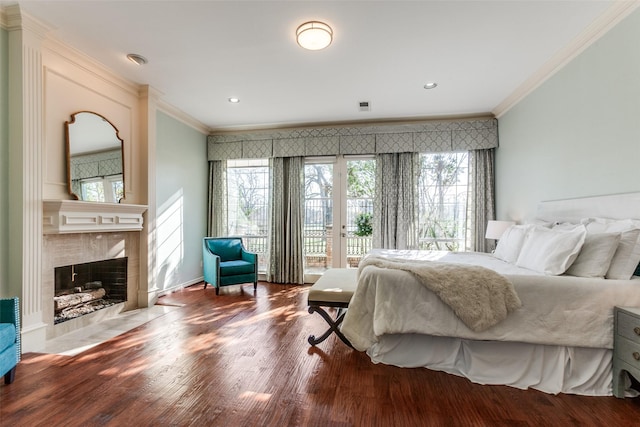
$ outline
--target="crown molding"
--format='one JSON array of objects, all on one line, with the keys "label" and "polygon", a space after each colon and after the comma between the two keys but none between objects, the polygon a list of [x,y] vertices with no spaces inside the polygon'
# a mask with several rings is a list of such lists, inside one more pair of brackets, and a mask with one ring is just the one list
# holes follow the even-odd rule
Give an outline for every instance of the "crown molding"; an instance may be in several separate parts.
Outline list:
[{"label": "crown molding", "polygon": [[45,47],[48,51],[73,64],[88,73],[103,81],[115,86],[137,97],[140,91],[140,85],[122,77],[112,71],[106,66],[82,52],[64,43],[60,40],[50,37],[46,39]]},{"label": "crown molding", "polygon": [[4,29],[6,30],[8,26],[8,24],[4,6],[0,6],[0,29]]},{"label": "crown molding", "polygon": [[545,82],[557,72],[563,68],[576,57],[604,35],[611,29],[640,6],[640,2],[636,1],[616,1],[612,5],[580,34],[567,46],[558,52],[510,95],[494,108],[492,112],[496,118],[499,118]]},{"label": "crown molding", "polygon": [[0,8],[0,23],[2,27],[9,31],[24,30],[22,29],[28,30],[35,34],[39,37],[44,39],[46,36],[54,27],[44,22],[37,19],[22,11],[18,4],[12,4],[7,6]]},{"label": "crown molding", "polygon": [[190,127],[206,135],[210,134],[213,131],[209,127],[181,110],[170,104],[162,100],[159,100],[157,106],[160,111],[166,114]]}]

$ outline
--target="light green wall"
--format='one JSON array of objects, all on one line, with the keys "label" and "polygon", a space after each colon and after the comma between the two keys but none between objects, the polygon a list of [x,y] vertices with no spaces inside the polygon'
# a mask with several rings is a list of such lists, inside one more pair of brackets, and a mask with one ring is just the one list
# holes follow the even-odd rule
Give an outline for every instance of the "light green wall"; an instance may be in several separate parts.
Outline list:
[{"label": "light green wall", "polygon": [[157,255],[158,273],[157,284],[160,289],[169,289],[198,282],[202,277],[201,261],[202,257],[202,239],[206,234],[207,196],[208,168],[205,135],[161,112],[157,113],[156,177],[157,237]]},{"label": "light green wall", "polygon": [[533,216],[538,201],[617,193],[640,191],[640,9],[630,15],[499,119],[500,146],[496,153],[496,194],[498,218],[519,220]]},{"label": "light green wall", "polygon": [[8,32],[0,27],[0,297],[8,297],[14,295],[10,295],[9,288],[7,281],[8,236],[8,143],[9,139],[8,132]]}]

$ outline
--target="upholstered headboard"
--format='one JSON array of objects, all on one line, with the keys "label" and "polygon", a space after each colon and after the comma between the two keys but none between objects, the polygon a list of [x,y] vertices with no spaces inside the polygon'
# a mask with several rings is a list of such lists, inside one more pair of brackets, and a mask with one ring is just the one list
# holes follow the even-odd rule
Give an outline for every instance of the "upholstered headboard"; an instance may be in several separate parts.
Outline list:
[{"label": "upholstered headboard", "polygon": [[570,222],[579,222],[581,218],[594,217],[617,219],[640,219],[640,192],[628,193],[579,198],[539,202],[537,210],[536,219],[547,221]]}]

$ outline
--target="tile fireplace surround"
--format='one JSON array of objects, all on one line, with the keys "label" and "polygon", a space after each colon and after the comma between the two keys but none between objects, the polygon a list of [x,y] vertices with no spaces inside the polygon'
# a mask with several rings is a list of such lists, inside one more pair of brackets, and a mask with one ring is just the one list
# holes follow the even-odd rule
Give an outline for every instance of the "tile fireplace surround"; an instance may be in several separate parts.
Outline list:
[{"label": "tile fireplace surround", "polygon": [[[138,305],[137,299],[139,286],[140,268],[140,244],[142,224],[142,214],[147,207],[140,205],[127,205],[99,204],[87,202],[67,201],[59,202],[45,201],[44,212],[45,232],[43,236],[42,257],[42,294],[43,322],[47,325],[46,332],[47,341],[77,329],[100,322],[104,318],[122,311],[135,309]],[[55,268],[64,266],[120,258],[127,257],[127,301],[89,314],[54,325],[54,312],[53,299],[55,291]],[[74,228],[67,230],[63,228],[68,225]],[[46,224],[54,224],[53,229]]]},{"label": "tile fireplace surround", "polygon": [[[43,264],[42,295],[43,319],[47,326],[46,337],[51,339],[96,322],[108,314],[113,314],[113,309],[117,312],[137,308],[137,302],[139,274],[139,232],[109,232],[105,233],[83,233],[48,235],[44,235],[43,244]],[[107,260],[107,259],[128,257],[127,274],[127,291],[128,299],[126,303],[118,304],[112,307],[54,325],[54,314],[53,299],[55,291],[55,280],[54,269],[61,266]]]}]

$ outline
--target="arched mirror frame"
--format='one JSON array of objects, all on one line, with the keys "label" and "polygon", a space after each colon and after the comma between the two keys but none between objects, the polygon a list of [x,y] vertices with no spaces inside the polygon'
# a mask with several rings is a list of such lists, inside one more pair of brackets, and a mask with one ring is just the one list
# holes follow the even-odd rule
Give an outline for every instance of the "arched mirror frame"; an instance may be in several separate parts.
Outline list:
[{"label": "arched mirror frame", "polygon": [[[65,122],[66,159],[67,173],[67,182],[68,194],[76,200],[82,200],[82,198],[73,191],[72,182],[72,175],[71,162],[72,154],[71,150],[70,129],[69,127],[76,122],[76,116],[84,113],[96,115],[102,119],[113,128],[115,137],[119,142],[122,165],[121,164],[123,188],[123,194],[126,185],[124,164],[125,166],[124,140],[120,137],[118,129],[112,122],[102,115],[93,111],[83,110],[72,114],[70,120]],[[124,194],[123,197],[116,202],[122,201]]]}]

